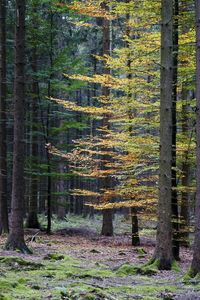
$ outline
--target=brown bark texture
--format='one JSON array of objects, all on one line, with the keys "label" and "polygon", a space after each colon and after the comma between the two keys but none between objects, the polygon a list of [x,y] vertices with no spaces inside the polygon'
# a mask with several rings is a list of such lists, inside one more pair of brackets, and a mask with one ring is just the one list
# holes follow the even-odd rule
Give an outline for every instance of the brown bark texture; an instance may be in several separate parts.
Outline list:
[{"label": "brown bark texture", "polygon": [[[104,209],[103,212],[103,222],[102,227],[101,234],[107,236],[112,236],[113,234],[112,210],[108,209]],[[110,21],[104,18],[102,23],[103,29],[103,55],[110,55]],[[110,178],[104,178],[106,179],[102,179],[102,185],[103,189],[108,189],[112,187],[112,179]],[[110,118],[109,114],[105,114],[103,120],[103,127],[107,128],[108,130],[109,126],[109,118]],[[102,87],[102,95],[106,97],[109,97],[110,93],[110,91],[108,87]],[[104,74],[109,75],[110,75],[110,70],[109,68],[105,66],[104,69]],[[108,7],[105,1],[101,5],[102,9],[108,10]],[[102,163],[102,168],[105,168],[104,163]],[[106,156],[102,159],[106,160]],[[108,161],[111,157],[107,157]]]},{"label": "brown bark texture", "polygon": [[13,166],[12,189],[11,215],[10,226],[10,231],[6,245],[6,249],[13,250],[19,250],[25,253],[29,252],[24,240],[23,220],[24,192],[24,155],[25,151],[24,142],[24,131],[25,115],[24,111],[25,95],[25,76],[24,72],[25,66],[25,0],[16,0],[16,14],[15,37],[15,58],[14,81],[14,134],[13,157]]},{"label": "brown bark texture", "polygon": [[9,229],[8,222],[8,218],[7,195],[7,155],[6,134],[6,107],[7,85],[7,79],[6,48],[6,0],[0,0],[0,232],[7,233]]},{"label": "brown bark texture", "polygon": [[161,16],[162,20],[161,27],[161,71],[160,112],[160,158],[159,181],[159,190],[158,213],[158,221],[156,242],[155,259],[159,260],[159,265],[160,269],[170,269],[173,260],[172,245],[172,226],[171,222],[172,214],[172,194],[171,192],[172,188],[171,184],[172,172],[172,97],[173,75],[173,4],[173,0],[162,0],[161,4],[162,4]]},{"label": "brown bark texture", "polygon": [[[186,188],[190,186],[191,180],[191,175],[190,177],[191,169],[189,158],[189,154],[190,142],[193,134],[193,130],[191,122],[188,115],[189,113],[189,108],[190,104],[189,103],[192,99],[192,98],[188,92],[188,90],[183,87],[182,94],[182,98],[185,102],[187,102],[182,105],[182,132],[185,139],[189,140],[189,142],[188,149],[184,151],[183,158],[182,168],[182,172],[183,176],[181,182],[182,186]],[[180,220],[180,242],[182,246],[189,247],[189,214],[190,196],[189,192],[185,191],[184,190],[181,194]]]},{"label": "brown bark texture", "polygon": [[197,109],[196,122],[196,140],[197,144],[196,149],[196,192],[195,215],[195,227],[194,250],[192,263],[191,267],[192,275],[197,275],[195,274],[200,273],[200,257],[199,253],[200,249],[200,0],[196,0],[195,2],[196,20],[196,105]]},{"label": "brown bark texture", "polygon": [[[132,207],[131,210],[132,231],[132,244],[133,246],[137,246],[140,245],[139,230],[138,220],[137,209],[136,207]],[[128,38],[128,41],[126,41],[126,46],[129,52],[128,53],[127,66],[128,68],[127,79],[131,80],[133,76],[132,75],[131,62],[132,64],[131,57],[130,48],[130,44],[129,40],[131,39],[131,29],[129,24],[130,18],[130,14],[131,13],[127,12],[126,17],[126,34]],[[133,95],[130,84],[129,83],[128,89],[129,87],[128,96],[127,94],[129,102],[131,102]],[[129,120],[130,120],[134,118],[135,116],[135,114],[132,109],[129,112],[128,110]],[[130,134],[130,137],[133,133],[132,126],[129,126],[128,130]],[[130,3],[130,0],[126,0],[126,3]]]},{"label": "brown bark texture", "polygon": [[174,0],[173,15],[173,91],[172,96],[173,94],[172,105],[172,216],[173,238],[173,253],[175,260],[179,260],[180,245],[179,244],[179,212],[178,208],[177,189],[176,191],[177,185],[177,174],[176,170],[177,164],[176,150],[177,130],[177,114],[176,110],[177,98],[177,92],[178,70],[178,54],[179,46],[178,48],[179,40],[179,35],[178,31],[179,25],[179,18],[178,20],[179,12],[179,0]]},{"label": "brown bark texture", "polygon": [[[40,228],[38,217],[37,212],[38,214],[38,178],[36,174],[37,170],[35,170],[35,165],[37,164],[38,156],[38,139],[35,133],[37,131],[38,111],[39,107],[38,106],[38,99],[37,95],[38,89],[38,83],[36,79],[34,76],[37,72],[37,51],[34,47],[32,55],[32,69],[33,73],[32,92],[33,96],[32,97],[31,125],[31,150],[32,162],[33,166],[31,167],[32,175],[31,173],[30,192],[28,214],[26,226],[29,228]],[[33,25],[35,23],[33,19]]]}]

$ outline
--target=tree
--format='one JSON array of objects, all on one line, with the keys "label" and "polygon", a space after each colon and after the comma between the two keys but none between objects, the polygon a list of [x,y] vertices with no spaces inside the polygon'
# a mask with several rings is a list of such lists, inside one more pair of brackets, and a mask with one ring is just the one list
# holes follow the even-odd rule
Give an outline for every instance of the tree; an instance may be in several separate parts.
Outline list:
[{"label": "tree", "polygon": [[30,20],[32,28],[32,36],[30,33],[33,42],[28,45],[31,50],[31,66],[33,74],[32,79],[32,91],[31,98],[30,121],[30,144],[31,150],[30,148],[31,160],[31,170],[30,187],[30,191],[28,207],[28,214],[26,224],[27,227],[32,228],[40,228],[38,217],[38,179],[37,172],[38,154],[39,156],[38,149],[38,137],[36,133],[37,132],[39,108],[38,102],[38,82],[37,78],[38,64],[38,48],[36,42],[38,37],[36,33],[38,24],[38,19],[37,10],[39,5],[39,1],[32,2],[30,16]]},{"label": "tree", "polygon": [[175,259],[179,260],[179,241],[178,237],[179,225],[178,203],[177,194],[177,174],[176,170],[177,166],[177,153],[176,149],[177,139],[177,95],[178,73],[178,53],[179,33],[178,35],[179,21],[178,19],[179,15],[179,1],[175,0],[173,8],[173,78],[172,101],[172,178],[171,176],[172,182],[172,216],[173,238],[173,254]]},{"label": "tree", "polygon": [[7,85],[7,75],[6,52],[6,0],[0,0],[0,58],[0,114],[0,232],[8,232],[8,219],[7,196],[7,157],[6,136],[6,107]]},{"label": "tree", "polygon": [[199,254],[200,244],[200,0],[195,0],[196,23],[196,109],[197,107],[196,112],[197,113],[196,118],[196,138],[197,142],[196,149],[196,185],[197,183],[196,192],[195,215],[195,228],[194,249],[193,258],[191,266],[191,276],[195,276],[198,273],[200,273],[200,258]]},{"label": "tree", "polygon": [[173,73],[173,0],[162,0],[161,15],[162,20],[161,27],[161,71],[160,112],[160,145],[159,188],[158,217],[157,237],[156,244],[155,257],[159,262],[159,269],[170,269],[173,261],[172,242],[172,223],[171,225],[172,210],[171,194],[172,188],[171,182],[172,174],[172,103]]},{"label": "tree", "polygon": [[25,25],[25,0],[16,0],[16,14],[15,37],[15,57],[14,80],[14,134],[13,157],[13,166],[12,189],[11,215],[10,226],[10,232],[6,244],[6,249],[10,250],[19,250],[25,253],[30,253],[30,251],[27,247],[24,240],[23,220],[24,206],[24,156],[25,152],[24,145],[24,128],[25,116],[24,112],[25,96]]},{"label": "tree", "polygon": [[32,174],[30,182],[30,187],[29,206],[27,219],[26,226],[30,228],[40,228],[40,227],[37,214],[38,212],[38,194],[37,196],[38,188],[38,179],[36,167],[38,162],[38,138],[36,134],[37,127],[38,107],[38,83],[36,78],[37,66],[37,49],[33,48],[32,59],[32,69],[35,76],[35,78],[33,75],[32,91],[31,116],[31,128],[30,132],[31,138],[31,154],[32,160],[31,162],[33,166],[31,168],[31,172]]},{"label": "tree", "polygon": [[[103,212],[103,220],[101,234],[107,236],[112,236],[113,234],[113,226],[112,217],[113,213],[111,209],[104,209]],[[103,55],[110,55],[111,42],[110,39],[110,20],[103,18],[102,24],[103,34]],[[105,189],[112,188],[112,180],[109,176],[102,179],[102,184],[103,184],[102,188]],[[107,129],[109,128],[109,114],[105,114],[103,118],[103,127]],[[108,87],[102,87],[102,96],[108,99],[110,95],[110,91]],[[101,8],[105,10],[106,11],[108,11],[108,6],[106,2],[102,2]],[[111,69],[106,66],[104,68],[104,74],[109,75],[110,75],[110,70]],[[102,163],[102,168],[104,169],[106,168],[103,162]],[[104,157],[105,162],[108,158],[109,157]]]}]

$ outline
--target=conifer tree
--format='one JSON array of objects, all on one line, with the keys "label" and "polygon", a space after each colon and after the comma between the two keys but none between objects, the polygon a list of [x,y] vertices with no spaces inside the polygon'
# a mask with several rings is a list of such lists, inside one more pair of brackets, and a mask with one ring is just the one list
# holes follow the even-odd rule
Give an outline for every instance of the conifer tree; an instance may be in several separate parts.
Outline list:
[{"label": "conifer tree", "polygon": [[175,259],[179,261],[179,220],[178,205],[177,182],[177,171],[176,173],[177,163],[176,147],[177,141],[177,96],[178,74],[178,51],[179,35],[178,31],[179,27],[179,0],[174,0],[173,13],[173,81],[172,98],[173,96],[172,105],[172,184],[172,216],[173,238],[173,254]]},{"label": "conifer tree", "polygon": [[11,212],[10,229],[9,235],[6,244],[6,249],[11,250],[20,250],[21,252],[28,253],[30,252],[25,243],[24,238],[23,220],[24,206],[24,156],[25,152],[24,143],[24,128],[25,116],[24,112],[25,96],[25,31],[25,0],[16,0],[16,14],[15,37],[15,58],[14,81],[14,137],[13,160],[12,194]]},{"label": "conifer tree", "polygon": [[[111,42],[110,39],[110,22],[107,18],[103,18],[102,24],[103,36],[103,56],[110,55]],[[101,234],[107,236],[112,236],[113,234],[112,212],[112,209],[104,209],[102,213],[103,213],[103,222],[102,227]],[[112,188],[112,181],[111,177],[108,176],[103,179],[101,184],[103,184],[102,189],[107,189]],[[106,129],[110,128],[109,127],[109,114],[105,114],[103,118],[103,127]],[[110,91],[108,87],[102,87],[102,96],[106,99],[108,99],[110,95]],[[104,74],[106,75],[110,75],[110,70],[111,69],[106,66],[104,68]],[[101,6],[105,11],[108,11],[108,5],[104,1]],[[108,157],[104,157],[103,160],[105,160],[109,159]],[[105,165],[102,165],[102,168],[105,168]],[[105,150],[109,151],[106,148]],[[104,164],[103,161],[102,164]]]},{"label": "conifer tree", "polygon": [[190,275],[192,276],[196,276],[196,274],[200,273],[200,257],[199,253],[200,245],[200,0],[195,0],[196,25],[196,108],[197,106],[196,113],[196,137],[197,141],[196,150],[196,186],[197,184],[196,191],[195,216],[195,229],[194,248],[193,259],[192,261]]},{"label": "conifer tree", "polygon": [[0,232],[8,232],[8,219],[7,196],[7,156],[6,133],[6,119],[7,121],[6,112],[6,107],[7,85],[7,69],[6,56],[7,58],[6,51],[6,7],[7,3],[5,0],[1,0],[0,3]]}]

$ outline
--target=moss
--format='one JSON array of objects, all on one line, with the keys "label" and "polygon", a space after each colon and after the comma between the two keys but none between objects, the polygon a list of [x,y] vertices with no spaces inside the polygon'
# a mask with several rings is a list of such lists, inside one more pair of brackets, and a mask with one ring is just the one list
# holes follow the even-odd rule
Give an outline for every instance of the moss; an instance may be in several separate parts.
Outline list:
[{"label": "moss", "polygon": [[117,275],[120,276],[124,276],[135,275],[137,271],[137,268],[134,266],[129,264],[125,264],[121,266],[116,272]]},{"label": "moss", "polygon": [[[2,272],[6,275],[0,281],[0,294],[7,298],[2,298],[2,300],[25,299],[29,300],[38,299],[46,299],[50,296],[52,299],[85,300],[102,299],[115,300],[136,299],[141,299],[150,300],[159,298],[162,292],[168,291],[171,292],[177,288],[174,286],[166,286],[164,278],[161,285],[160,278],[157,283],[156,278],[137,275],[138,269],[152,267],[152,261],[142,266],[135,266],[130,264],[126,264],[122,266],[115,272],[108,267],[101,264],[96,264],[92,262],[88,262],[64,255],[64,259],[59,260],[49,259],[43,261],[43,268],[32,270],[26,267],[22,269],[20,273],[16,272],[15,268],[8,268],[8,261],[1,264]],[[124,285],[125,279],[119,277],[128,275],[135,276],[127,280],[136,283],[129,286]],[[156,269],[156,261],[153,261],[153,265]],[[100,283],[102,287],[96,287]]]},{"label": "moss", "polygon": [[185,284],[189,284],[191,279],[195,277],[195,276],[192,269],[190,267],[189,269],[184,276],[183,275],[182,282],[184,282]]},{"label": "moss", "polygon": [[0,290],[4,291],[15,288],[16,287],[18,283],[16,282],[9,282],[8,280],[0,279]]},{"label": "moss", "polygon": [[13,300],[11,298],[5,295],[0,293],[0,300]]},{"label": "moss", "polygon": [[113,300],[117,298],[113,298],[111,294],[108,293],[106,288],[103,289],[94,287],[86,284],[80,283],[75,283],[77,284],[73,284],[67,289],[65,291],[61,290],[61,297],[63,297],[63,299],[78,300],[76,299],[83,300],[91,300],[102,299]]},{"label": "moss", "polygon": [[42,288],[38,285],[34,285],[30,287],[35,290],[40,290]]},{"label": "moss", "polygon": [[144,248],[138,247],[140,248],[136,248],[136,252],[140,255],[146,255],[147,253]]},{"label": "moss", "polygon": [[7,257],[0,256],[0,263],[3,264],[4,264],[16,270],[16,269],[20,269],[20,271],[22,267],[24,267],[32,269],[37,269],[42,267],[44,265],[40,263],[37,263],[25,260],[23,258],[15,256],[5,256]]},{"label": "moss", "polygon": [[90,269],[82,270],[82,272],[80,272],[79,278],[83,278],[88,277],[99,279],[104,278],[106,278],[112,277],[116,274],[114,273],[110,270],[105,268],[92,268]]},{"label": "moss", "polygon": [[172,270],[176,272],[180,272],[181,271],[180,267],[175,259],[172,263]]},{"label": "moss", "polygon": [[182,279],[182,281],[186,284],[192,285],[196,285],[200,287],[200,273],[198,273],[195,275],[194,271],[190,268],[187,273],[186,273]]},{"label": "moss", "polygon": [[44,258],[44,260],[61,260],[65,259],[65,256],[61,254],[57,253],[51,253],[47,254]]},{"label": "moss", "polygon": [[155,260],[151,263],[149,263],[139,266],[134,266],[129,264],[125,264],[118,269],[116,273],[119,276],[123,276],[128,275],[128,276],[137,274],[146,275],[153,275],[157,273],[158,271],[158,262],[159,261]]},{"label": "moss", "polygon": [[150,263],[148,263],[138,268],[137,273],[144,275],[154,275],[158,272],[159,268],[159,261],[157,260],[155,260]]},{"label": "moss", "polygon": [[[175,286],[170,286],[151,284],[147,284],[143,283],[138,285],[138,284],[130,286],[122,286],[112,287],[107,290],[111,294],[120,295],[121,293],[122,297],[121,299],[132,299],[153,299],[163,299],[161,295],[170,295],[177,290]],[[118,299],[118,297],[115,298]]]},{"label": "moss", "polygon": [[21,284],[26,284],[29,280],[30,279],[24,278],[19,278],[18,283]]},{"label": "moss", "polygon": [[35,299],[40,300],[40,299],[44,299],[41,294],[40,291],[27,286],[22,285],[20,286],[14,290],[13,290],[11,294],[14,297],[11,299],[31,299],[31,300]]},{"label": "moss", "polygon": [[[160,269],[160,261],[161,260],[152,258],[145,264],[139,268],[138,273],[145,275],[152,275],[157,273]],[[174,259],[171,266],[171,270],[178,272],[180,272],[180,268],[176,261]]]}]

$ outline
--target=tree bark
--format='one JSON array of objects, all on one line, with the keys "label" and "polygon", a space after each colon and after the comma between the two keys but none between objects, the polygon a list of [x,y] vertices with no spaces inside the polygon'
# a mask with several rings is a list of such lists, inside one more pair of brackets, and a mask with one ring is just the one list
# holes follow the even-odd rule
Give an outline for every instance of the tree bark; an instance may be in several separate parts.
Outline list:
[{"label": "tree bark", "polygon": [[179,215],[178,210],[177,187],[177,178],[176,165],[177,167],[176,160],[177,160],[176,156],[176,152],[177,120],[176,111],[177,95],[177,91],[178,59],[178,50],[179,36],[178,31],[179,23],[178,19],[179,13],[179,4],[178,0],[174,0],[173,27],[173,88],[172,111],[172,184],[172,216],[173,238],[173,254],[175,259],[179,261],[179,253],[180,249],[179,242]]},{"label": "tree bark", "polygon": [[[112,216],[113,214],[111,209],[104,209],[102,213],[103,213],[103,222],[102,227],[101,234],[107,236],[112,236],[113,234],[113,227]],[[103,55],[110,55],[110,46],[111,48],[110,41],[110,21],[104,18],[103,19],[102,25],[103,27]],[[112,182],[111,178],[104,178],[106,179],[102,179],[102,181],[103,189],[110,188],[112,184]],[[109,120],[110,116],[107,114],[105,114],[103,120],[103,127],[109,128]],[[108,87],[103,87],[102,90],[102,95],[106,97],[109,97],[110,93],[110,91]],[[110,70],[109,68],[105,66],[104,69],[104,74],[110,75]],[[108,10],[108,7],[105,1],[101,5],[102,9]],[[105,168],[104,164],[101,168]],[[106,160],[106,156],[104,159]]]},{"label": "tree bark", "polygon": [[108,236],[112,236],[113,234],[113,220],[112,222],[113,214],[112,209],[106,209],[104,210],[103,211],[103,221],[101,235]]},{"label": "tree bark", "polygon": [[[133,246],[137,246],[140,245],[139,230],[138,222],[137,209],[136,207],[132,207],[131,210],[132,231],[132,244]],[[131,82],[132,77],[131,62],[130,44],[129,40],[131,37],[130,25],[129,24],[130,18],[130,14],[129,11],[126,15],[126,34],[128,38],[128,41],[126,41],[126,46],[128,50],[128,54],[127,65],[128,69],[127,80],[128,78]],[[133,95],[130,84],[129,85],[128,87],[129,89],[127,96],[130,103]],[[135,115],[135,114],[131,109],[128,113],[129,120],[133,119]],[[132,126],[129,126],[128,130],[131,137],[133,129]],[[130,4],[130,0],[126,0],[126,3]]]},{"label": "tree bark", "polygon": [[23,222],[24,190],[24,155],[25,151],[24,142],[24,123],[25,115],[24,111],[25,95],[25,76],[24,72],[25,68],[25,0],[16,0],[16,15],[15,38],[15,58],[14,81],[14,135],[13,158],[13,166],[12,189],[11,216],[10,227],[10,231],[6,245],[6,249],[13,250],[19,250],[24,253],[30,252],[25,243],[24,238]]},{"label": "tree bark", "polygon": [[[47,180],[47,228],[46,230],[47,234],[51,234],[51,228],[52,210],[52,186],[51,167],[51,162],[50,155],[47,147],[46,149],[47,171],[48,175]],[[50,63],[50,74],[48,84],[48,97],[51,97],[52,95],[51,81],[53,76],[53,13],[54,12],[50,11],[50,42],[49,40],[50,46],[50,51],[49,55]],[[49,141],[49,135],[50,123],[49,125],[50,119],[50,103],[48,106],[47,113],[46,132],[46,142],[48,145]]]},{"label": "tree bark", "polygon": [[[191,174],[190,167],[191,169],[189,158],[189,152],[190,142],[194,131],[191,127],[188,114],[189,114],[189,105],[186,101],[190,101],[191,97],[186,89],[183,88],[182,93],[182,101],[183,99],[184,103],[182,106],[182,131],[183,137],[184,139],[189,141],[188,149],[184,151],[183,157],[182,168],[182,177],[183,175],[181,182],[182,186],[186,188],[190,185],[191,179],[190,172]],[[190,197],[189,192],[185,191],[184,190],[181,194],[181,198],[180,219],[180,243],[182,246],[189,247],[189,211]]]},{"label": "tree bark", "polygon": [[173,0],[162,0],[162,8],[161,13],[162,17],[161,32],[161,71],[160,112],[160,157],[159,180],[159,190],[158,213],[158,221],[155,257],[159,262],[159,269],[171,269],[173,259],[172,244],[172,226],[171,222],[172,212],[172,194],[171,192],[172,188],[171,184],[172,172],[172,98],[173,76],[173,4]]},{"label": "tree bark", "polygon": [[[37,79],[33,77],[32,90],[33,95],[32,98],[32,109],[31,114],[32,118],[31,123],[31,136],[32,134],[31,143],[31,157],[32,155],[31,178],[30,189],[29,206],[28,215],[26,225],[29,228],[40,228],[40,227],[37,214],[38,212],[38,178],[36,174],[36,166],[38,158],[38,139],[35,132],[37,130],[38,114],[38,96],[37,98],[38,90],[38,84]],[[35,48],[33,49],[32,62],[32,68],[34,75],[32,76],[35,76],[37,72],[37,49]],[[33,19],[33,25],[35,23]]]},{"label": "tree bark", "polygon": [[7,233],[9,229],[8,222],[8,218],[7,195],[7,154],[6,135],[7,137],[6,130],[6,118],[7,120],[6,111],[6,107],[7,85],[7,75],[6,52],[6,0],[0,0],[0,151],[1,149],[0,156],[0,233]]},{"label": "tree bark", "polygon": [[191,271],[193,276],[194,276],[198,273],[200,273],[200,257],[199,253],[200,247],[200,0],[195,0],[196,23],[196,105],[197,109],[196,122],[196,140],[197,144],[196,149],[196,184],[197,184],[196,188],[196,192],[195,215],[195,228],[194,249],[193,258],[191,266]]},{"label": "tree bark", "polygon": [[138,220],[137,213],[137,209],[133,207],[131,208],[131,212],[132,228],[132,245],[134,246],[138,246],[140,245],[139,230]]}]

